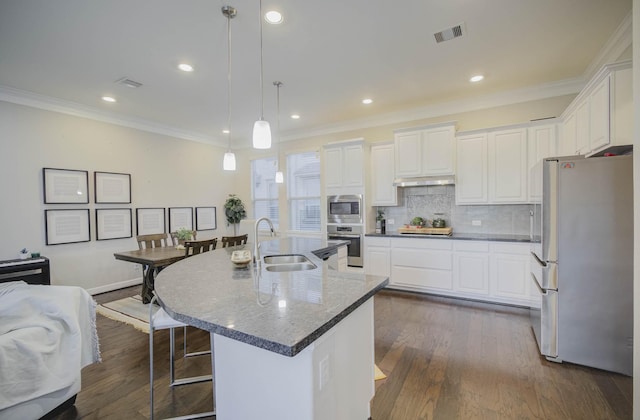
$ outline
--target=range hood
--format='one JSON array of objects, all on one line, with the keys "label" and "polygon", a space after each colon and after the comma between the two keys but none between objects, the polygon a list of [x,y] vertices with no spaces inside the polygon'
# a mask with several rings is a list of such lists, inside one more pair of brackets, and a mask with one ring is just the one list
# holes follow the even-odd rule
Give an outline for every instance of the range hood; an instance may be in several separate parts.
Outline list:
[{"label": "range hood", "polygon": [[453,175],[449,175],[447,176],[432,176],[416,177],[398,178],[394,180],[393,184],[394,186],[403,187],[426,186],[433,185],[455,185],[455,179]]}]

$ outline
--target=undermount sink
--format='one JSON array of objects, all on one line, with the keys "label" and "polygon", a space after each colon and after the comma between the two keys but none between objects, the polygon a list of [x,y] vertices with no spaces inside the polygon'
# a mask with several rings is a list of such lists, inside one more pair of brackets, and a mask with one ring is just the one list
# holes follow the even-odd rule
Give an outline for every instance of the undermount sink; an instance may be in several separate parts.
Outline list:
[{"label": "undermount sink", "polygon": [[281,264],[302,263],[310,263],[307,257],[303,255],[295,254],[289,255],[275,255],[265,256],[263,259],[266,264]]},{"label": "undermount sink", "polygon": [[266,256],[262,259],[266,265],[265,270],[273,272],[286,272],[308,270],[317,268],[317,266],[311,262],[308,258],[303,255],[297,254],[292,254],[290,255],[276,255]]},{"label": "undermount sink", "polygon": [[317,268],[314,264],[309,262],[310,263],[300,263],[278,264],[270,265],[265,268],[267,271],[276,272],[285,272],[296,271],[309,270]]}]

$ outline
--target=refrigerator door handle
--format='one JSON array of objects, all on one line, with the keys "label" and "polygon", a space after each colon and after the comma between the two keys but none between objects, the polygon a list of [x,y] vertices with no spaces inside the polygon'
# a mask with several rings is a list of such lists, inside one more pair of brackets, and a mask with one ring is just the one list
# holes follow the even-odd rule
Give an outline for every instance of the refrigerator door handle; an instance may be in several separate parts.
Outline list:
[{"label": "refrigerator door handle", "polygon": [[544,296],[548,294],[548,292],[542,289],[538,282],[537,278],[535,277],[534,273],[530,273],[531,275],[532,280],[538,290],[540,294]]},{"label": "refrigerator door handle", "polygon": [[531,254],[540,266],[545,267],[547,267],[547,263],[543,261],[539,258],[535,252],[531,251]]}]

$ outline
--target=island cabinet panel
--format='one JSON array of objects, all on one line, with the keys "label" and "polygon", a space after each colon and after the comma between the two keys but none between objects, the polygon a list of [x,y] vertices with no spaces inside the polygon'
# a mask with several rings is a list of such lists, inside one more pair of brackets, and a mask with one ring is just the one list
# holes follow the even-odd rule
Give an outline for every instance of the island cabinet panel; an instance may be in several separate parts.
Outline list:
[{"label": "island cabinet panel", "polygon": [[391,257],[392,265],[391,270],[390,283],[394,285],[423,288],[453,290],[453,283],[452,270],[453,266],[452,253],[452,244],[450,240],[408,239],[392,239],[392,245]]}]

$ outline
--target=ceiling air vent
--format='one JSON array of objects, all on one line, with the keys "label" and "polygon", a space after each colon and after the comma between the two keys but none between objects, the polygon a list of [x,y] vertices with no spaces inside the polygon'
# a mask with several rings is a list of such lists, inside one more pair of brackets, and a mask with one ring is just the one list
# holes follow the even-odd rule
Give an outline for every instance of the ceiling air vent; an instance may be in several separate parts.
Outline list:
[{"label": "ceiling air vent", "polygon": [[142,84],[142,83],[123,77],[123,78],[117,80],[116,83],[126,86],[130,88],[137,88],[143,85]]},{"label": "ceiling air vent", "polygon": [[437,43],[439,43],[463,36],[464,33],[466,32],[464,28],[464,23],[462,23],[447,29],[441,31],[434,34]]}]

